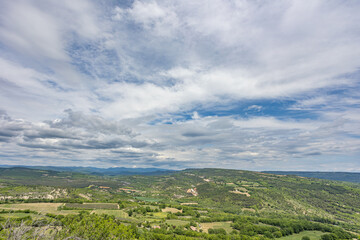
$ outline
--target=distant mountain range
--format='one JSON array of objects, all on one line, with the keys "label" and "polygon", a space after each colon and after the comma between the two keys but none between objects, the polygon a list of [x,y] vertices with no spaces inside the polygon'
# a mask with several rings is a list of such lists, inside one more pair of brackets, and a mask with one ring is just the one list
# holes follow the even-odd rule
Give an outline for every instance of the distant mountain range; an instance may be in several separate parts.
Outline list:
[{"label": "distant mountain range", "polygon": [[[175,170],[164,169],[158,168],[131,168],[121,167],[107,168],[85,167],[76,167],[68,166],[70,167],[50,166],[38,166],[16,165],[0,165],[0,168],[6,168],[21,167],[30,169],[47,170],[57,171],[64,172],[74,172],[93,175],[106,176],[106,175],[111,176],[122,175],[126,176],[133,175],[144,175],[148,176],[157,175],[163,175],[172,173],[177,171]],[[322,179],[340,181],[351,182],[356,183],[360,183],[360,173],[348,172],[319,172],[297,171],[261,171],[264,173],[268,173],[280,175],[294,175],[304,177]]]},{"label": "distant mountain range", "polygon": [[31,169],[48,170],[66,172],[75,172],[87,174],[98,175],[162,175],[171,173],[176,171],[174,170],[155,168],[129,168],[121,167],[107,168],[85,167],[69,167],[47,166],[37,166],[15,165],[0,165],[1,168],[5,168],[22,167]]},{"label": "distant mountain range", "polygon": [[360,173],[348,172],[317,172],[297,171],[262,171],[265,173],[270,173],[280,175],[294,175],[303,177],[314,178],[330,180],[343,181],[356,183],[360,183]]}]

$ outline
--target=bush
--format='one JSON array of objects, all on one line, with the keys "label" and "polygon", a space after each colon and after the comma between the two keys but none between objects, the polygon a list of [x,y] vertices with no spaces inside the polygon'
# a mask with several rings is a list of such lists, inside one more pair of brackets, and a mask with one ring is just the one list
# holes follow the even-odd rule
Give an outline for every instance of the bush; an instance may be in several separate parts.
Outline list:
[{"label": "bush", "polygon": [[321,235],[321,240],[335,240],[339,238],[334,234],[330,233],[331,234],[325,234]]},{"label": "bush", "polygon": [[[279,238],[282,237],[282,233],[279,231],[277,231],[273,233],[273,235],[275,238]],[[304,240],[311,240],[309,239],[301,239]]]}]

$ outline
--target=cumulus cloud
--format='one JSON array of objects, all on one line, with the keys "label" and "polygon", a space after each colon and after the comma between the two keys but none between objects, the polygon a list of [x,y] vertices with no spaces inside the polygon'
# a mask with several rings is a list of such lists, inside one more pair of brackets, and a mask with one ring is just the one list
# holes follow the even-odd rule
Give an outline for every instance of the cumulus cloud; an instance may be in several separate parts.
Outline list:
[{"label": "cumulus cloud", "polygon": [[[136,1],[129,7],[124,8],[116,7],[116,16],[121,16],[119,23],[121,31],[128,29],[125,40],[131,41],[136,47],[120,44],[116,47],[118,54],[128,61],[129,68],[136,69],[136,76],[144,83],[132,82],[113,83],[106,89],[101,89],[100,94],[110,96],[112,103],[103,109],[105,115],[116,112],[123,116],[134,117],[155,112],[174,112],[197,105],[222,102],[230,99],[234,100],[268,98],[279,98],[298,95],[314,90],[326,87],[349,85],[348,79],[338,78],[342,74],[355,71],[358,66],[359,36],[355,33],[358,27],[353,24],[359,18],[355,13],[356,5],[344,5],[337,7],[336,1],[328,3],[317,1],[310,5],[300,1],[288,2],[273,1],[260,4],[247,1],[241,1],[237,3],[218,1],[192,3],[188,1],[174,2],[158,1],[146,2]],[[164,22],[169,23],[164,29],[173,33],[165,37],[162,30],[157,30]],[[124,101],[132,105],[132,112],[124,108]],[[133,25],[139,26],[136,32],[129,29]]]},{"label": "cumulus cloud", "polygon": [[337,156],[344,161],[349,161],[359,154],[359,73],[360,55],[359,14],[360,4],[355,2],[327,1],[269,1],[257,2],[245,0],[237,1],[137,1],[118,3],[86,1],[16,1],[0,2],[0,86],[0,107],[8,113],[1,112],[0,138],[1,150],[8,162],[39,161],[47,157],[54,160],[54,164],[69,164],[73,160],[80,164],[96,165],[131,164],[150,166],[184,167],[223,166],[252,169],[266,169],[279,162],[287,166],[298,166],[304,169],[312,165],[307,159],[319,161],[319,169],[325,165],[327,156]]},{"label": "cumulus cloud", "polygon": [[[3,144],[13,144],[14,153],[8,153],[9,158],[16,157],[18,152],[30,152],[34,156],[40,157],[46,153],[51,153],[52,157],[63,163],[72,158],[83,163],[94,164],[101,162],[107,166],[118,166],[135,164],[143,166],[157,166],[175,168],[183,167],[220,166],[243,166],[249,169],[268,168],[275,162],[280,163],[289,161],[298,166],[297,159],[328,155],[337,155],[342,156],[344,152],[355,153],[360,151],[359,139],[348,135],[347,124],[352,124],[347,120],[332,121],[300,120],[281,120],[271,117],[237,118],[230,116],[208,116],[185,120],[172,120],[171,124],[160,122],[150,126],[140,121],[109,121],[95,115],[86,115],[80,112],[74,112],[68,109],[65,116],[61,119],[36,123],[32,123],[2,115],[1,128],[0,134]],[[141,134],[131,130],[136,128]]]}]

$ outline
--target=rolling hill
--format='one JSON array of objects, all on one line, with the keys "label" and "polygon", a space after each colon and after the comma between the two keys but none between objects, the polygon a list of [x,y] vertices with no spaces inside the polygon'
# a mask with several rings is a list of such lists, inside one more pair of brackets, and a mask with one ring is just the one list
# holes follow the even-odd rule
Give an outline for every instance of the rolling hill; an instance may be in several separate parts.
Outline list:
[{"label": "rolling hill", "polygon": [[265,173],[269,173],[281,175],[293,175],[311,178],[325,179],[329,180],[342,181],[357,183],[360,183],[360,173],[350,172],[318,172],[298,171],[262,171]]},{"label": "rolling hill", "polygon": [[[360,184],[334,181],[296,176],[237,170],[221,169],[189,169],[170,173],[165,175],[147,176],[142,175],[120,176],[101,176],[72,172],[33,169],[25,168],[0,168],[0,200],[10,203],[35,202],[64,202],[85,203],[98,202],[113,203],[124,202],[144,204],[164,204],[170,206],[176,206],[181,209],[188,209],[191,220],[197,213],[215,221],[228,221],[237,216],[245,216],[262,219],[293,219],[294,221],[319,222],[337,226],[348,231],[360,233]],[[173,217],[179,218],[174,215],[167,215]],[[200,214],[195,211],[205,212]],[[231,220],[234,224],[236,220]]]},{"label": "rolling hill", "polygon": [[98,175],[102,176],[105,175],[115,176],[116,175],[158,175],[170,173],[174,172],[174,170],[155,168],[131,168],[119,167],[107,168],[85,167],[79,167],[73,166],[69,167],[51,166],[37,166],[15,165],[0,165],[0,168],[14,168],[19,167],[31,169],[45,170],[49,170],[65,172],[74,172],[87,174]]}]

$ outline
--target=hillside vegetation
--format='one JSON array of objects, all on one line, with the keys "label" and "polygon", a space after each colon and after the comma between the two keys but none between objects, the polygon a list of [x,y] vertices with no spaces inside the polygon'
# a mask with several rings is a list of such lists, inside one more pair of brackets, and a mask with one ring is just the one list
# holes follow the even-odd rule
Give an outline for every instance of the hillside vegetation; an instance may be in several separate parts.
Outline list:
[{"label": "hillside vegetation", "polygon": [[[19,168],[0,169],[0,203],[0,221],[5,222],[11,220],[1,232],[5,236],[9,235],[13,229],[20,229],[22,224],[33,227],[26,234],[34,234],[35,222],[41,220],[45,226],[53,229],[56,234],[52,237],[59,239],[71,236],[75,236],[85,239],[96,239],[103,233],[106,239],[116,238],[122,234],[128,239],[255,239],[268,239],[289,236],[314,236],[319,239],[355,239],[360,232],[360,185],[358,184],[247,171],[216,169],[190,169],[159,176],[99,176],[77,173]],[[94,238],[77,225],[80,222],[85,226],[89,224],[107,225],[107,227],[94,230]]]},{"label": "hillside vegetation", "polygon": [[329,180],[342,181],[357,183],[360,183],[360,173],[350,172],[311,172],[305,171],[307,172],[299,171],[263,171],[266,173],[278,174],[283,175],[293,175],[311,178],[325,179]]}]

